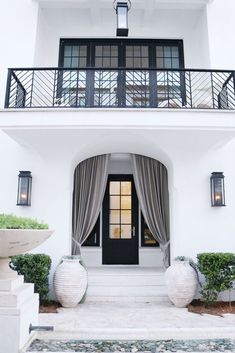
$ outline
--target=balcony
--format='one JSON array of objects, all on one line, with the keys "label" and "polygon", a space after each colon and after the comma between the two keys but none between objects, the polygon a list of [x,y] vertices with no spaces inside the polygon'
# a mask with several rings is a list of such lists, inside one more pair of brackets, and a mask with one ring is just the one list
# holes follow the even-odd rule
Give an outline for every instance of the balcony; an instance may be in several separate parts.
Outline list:
[{"label": "balcony", "polygon": [[125,108],[198,109],[235,110],[235,71],[219,71],[188,69],[167,70],[163,69],[120,69],[87,68],[83,69],[51,68],[38,68],[22,69],[9,69],[6,95],[5,108],[11,109],[36,108]]}]

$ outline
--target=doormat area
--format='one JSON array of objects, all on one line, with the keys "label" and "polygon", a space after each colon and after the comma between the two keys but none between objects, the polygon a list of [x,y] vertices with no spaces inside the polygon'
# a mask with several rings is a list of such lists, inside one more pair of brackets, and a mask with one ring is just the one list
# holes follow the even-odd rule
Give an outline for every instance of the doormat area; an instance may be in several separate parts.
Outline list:
[{"label": "doormat area", "polygon": [[44,340],[36,339],[31,344],[27,350],[27,352],[93,352],[97,353],[102,352],[129,352],[136,353],[143,352],[147,353],[152,352],[156,353],[157,352],[235,352],[235,341],[229,339],[185,340],[176,340],[140,341],[119,341],[91,340],[87,341],[73,340]]}]

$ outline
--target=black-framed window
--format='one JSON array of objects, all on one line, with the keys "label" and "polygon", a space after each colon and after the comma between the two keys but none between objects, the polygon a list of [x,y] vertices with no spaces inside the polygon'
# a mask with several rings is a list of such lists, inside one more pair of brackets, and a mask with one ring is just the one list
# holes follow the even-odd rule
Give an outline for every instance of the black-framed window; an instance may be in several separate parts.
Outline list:
[{"label": "black-framed window", "polygon": [[166,45],[157,45],[156,48],[156,67],[160,69],[176,69],[180,68],[180,53],[179,46],[173,46],[175,45],[170,46]]},{"label": "black-framed window", "polygon": [[[58,98],[63,100],[63,105],[78,107],[88,106],[107,107],[121,106],[128,107],[156,107],[162,102],[174,99],[179,102],[184,102],[184,78],[178,70],[184,67],[183,40],[119,39],[62,39],[60,43],[59,67],[74,69],[61,71],[58,89],[59,93]],[[148,71],[148,69],[162,69],[159,71]],[[119,68],[127,69],[123,71],[115,70]],[[96,70],[88,70],[89,67],[98,69]],[[176,71],[167,71],[170,69]]]},{"label": "black-framed window", "polygon": [[77,68],[82,67],[89,67],[111,68],[109,67],[144,68],[175,69],[184,68],[184,63],[183,40],[147,39],[94,39],[90,38],[86,39],[71,39],[67,38],[60,41],[59,62],[59,67]]},{"label": "black-framed window", "polygon": [[159,247],[159,243],[155,240],[150,230],[149,229],[145,220],[142,213],[141,214],[141,246],[144,247]]},{"label": "black-framed window", "polygon": [[63,59],[63,64],[62,66],[67,68],[71,68],[86,67],[87,63],[87,45],[65,44],[63,47],[63,55],[62,53]]},{"label": "black-framed window", "polygon": [[92,231],[86,240],[83,244],[82,246],[86,246],[99,247],[100,245],[100,216],[99,216],[95,225]]},{"label": "black-framed window", "polygon": [[125,67],[128,68],[145,68],[149,67],[149,54],[150,50],[148,45],[131,45],[130,43],[126,45],[125,50]]}]

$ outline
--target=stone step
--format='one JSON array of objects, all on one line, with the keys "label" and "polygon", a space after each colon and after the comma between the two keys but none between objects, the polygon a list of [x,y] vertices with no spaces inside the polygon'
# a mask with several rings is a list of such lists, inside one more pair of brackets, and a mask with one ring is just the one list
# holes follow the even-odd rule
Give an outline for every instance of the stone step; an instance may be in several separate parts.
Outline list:
[{"label": "stone step", "polygon": [[29,283],[25,283],[19,287],[16,288],[10,292],[4,291],[0,292],[0,308],[3,307],[18,307],[23,303],[29,298],[31,297],[34,292],[34,285]]},{"label": "stone step", "polygon": [[124,266],[110,266],[112,267],[92,268],[88,268],[88,287],[86,300],[90,302],[96,302],[94,301],[105,302],[105,301],[112,302],[122,301],[125,302],[157,302],[168,301],[165,285],[164,276],[164,272],[162,269],[154,268],[144,268]]},{"label": "stone step", "polygon": [[147,276],[140,275],[142,276],[136,275],[116,275],[114,276],[110,274],[111,275],[103,275],[89,274],[88,272],[88,277],[89,285],[100,286],[104,286],[108,284],[111,286],[151,286],[155,285],[156,286],[160,285],[160,286],[164,285],[164,276],[162,275],[145,275]]},{"label": "stone step", "polygon": [[130,296],[136,297],[143,296],[153,296],[158,295],[162,296],[166,295],[166,290],[164,286],[117,286],[113,287],[112,285],[110,286],[88,286],[87,295],[88,296],[117,296],[121,297]]},{"label": "stone step", "polygon": [[169,299],[166,295],[160,296],[161,295],[149,296],[122,296],[124,297],[118,296],[97,296],[91,295],[93,296],[87,296],[86,298],[86,302],[89,303],[93,303],[97,302],[104,303],[110,302],[117,303],[157,303],[159,304],[170,303]]},{"label": "stone step", "polygon": [[16,276],[18,277],[8,279],[6,278],[0,278],[0,292],[4,291],[8,291],[8,292],[13,290],[22,285],[23,285],[24,281],[24,277],[20,275]]}]

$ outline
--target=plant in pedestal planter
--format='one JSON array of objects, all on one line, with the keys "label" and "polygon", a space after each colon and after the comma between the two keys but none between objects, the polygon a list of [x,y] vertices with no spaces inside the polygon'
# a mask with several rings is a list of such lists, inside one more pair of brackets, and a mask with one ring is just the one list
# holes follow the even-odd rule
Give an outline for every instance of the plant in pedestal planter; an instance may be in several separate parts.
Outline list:
[{"label": "plant in pedestal planter", "polygon": [[30,218],[26,217],[21,217],[10,214],[11,215],[5,214],[0,214],[0,229],[38,229],[36,230],[44,229],[48,229],[48,225],[44,223],[40,222],[39,222],[35,219]]},{"label": "plant in pedestal planter", "polygon": [[19,217],[12,215],[0,214],[0,278],[9,278],[16,277],[17,273],[11,269],[10,270],[9,263],[10,259],[9,257],[22,254],[33,249],[37,247],[47,239],[49,238],[53,231],[48,229],[48,225],[43,223],[39,223],[37,220],[23,217]]},{"label": "plant in pedestal planter", "polygon": [[88,279],[87,278],[87,271],[81,263],[81,256],[71,255],[73,256],[64,256],[61,263],[58,266],[55,272],[54,277],[54,287],[57,298],[60,303],[63,307],[70,308],[77,306],[83,298],[87,288]]},{"label": "plant in pedestal planter", "polygon": [[167,292],[169,297],[173,304],[177,307],[185,307],[194,299],[198,286],[199,281],[198,280],[198,275],[196,270],[196,266],[191,259],[184,256],[180,256],[175,259],[170,267],[166,270],[165,275],[165,279],[167,288]]}]

